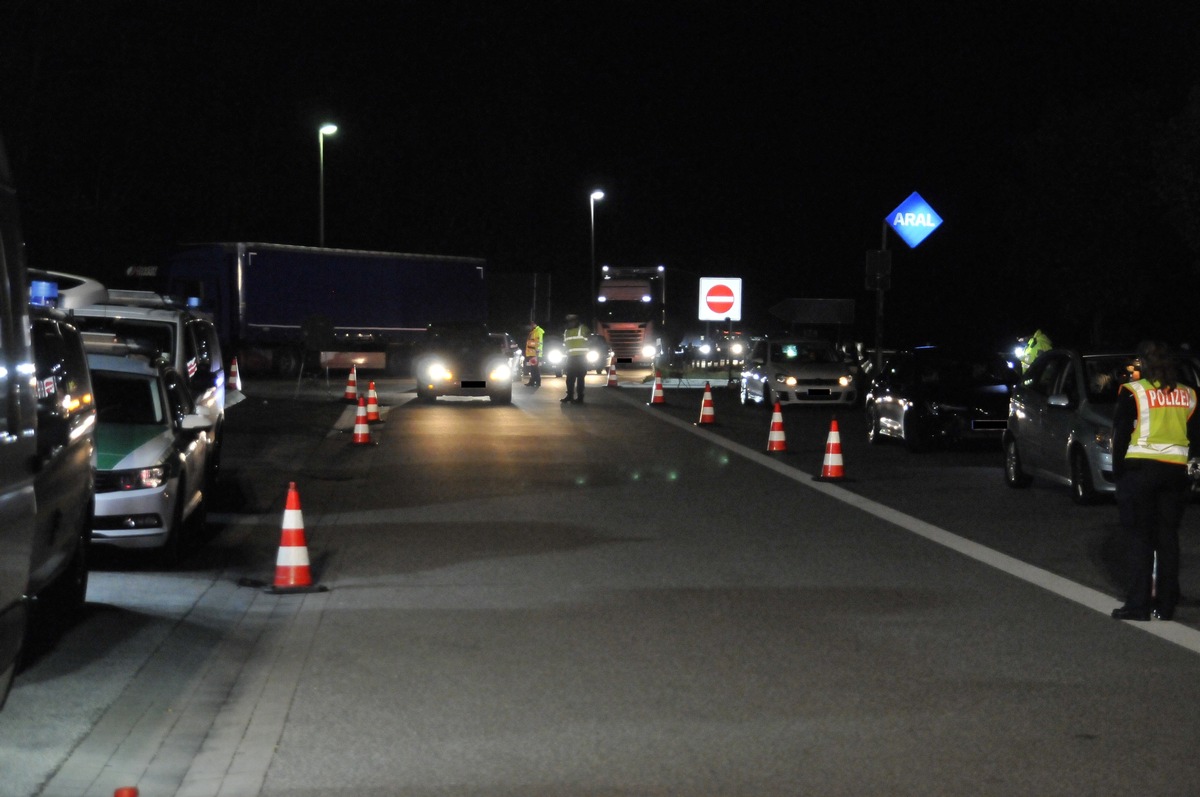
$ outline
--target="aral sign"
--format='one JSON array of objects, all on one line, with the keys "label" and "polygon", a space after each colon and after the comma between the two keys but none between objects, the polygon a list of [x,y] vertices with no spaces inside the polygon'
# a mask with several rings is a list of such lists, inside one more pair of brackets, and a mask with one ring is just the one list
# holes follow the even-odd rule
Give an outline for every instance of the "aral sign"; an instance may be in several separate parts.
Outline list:
[{"label": "aral sign", "polygon": [[742,280],[738,278],[703,278],[699,279],[699,301],[698,320],[704,321],[741,320],[742,305]]},{"label": "aral sign", "polygon": [[910,248],[914,248],[919,244],[942,223],[942,219],[917,192],[914,192],[889,215],[887,221],[893,229]]}]

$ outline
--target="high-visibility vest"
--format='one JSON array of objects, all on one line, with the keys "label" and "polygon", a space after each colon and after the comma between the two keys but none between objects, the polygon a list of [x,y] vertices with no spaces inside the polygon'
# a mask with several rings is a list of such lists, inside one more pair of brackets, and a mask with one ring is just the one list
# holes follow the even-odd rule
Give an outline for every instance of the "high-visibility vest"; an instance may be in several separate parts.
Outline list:
[{"label": "high-visibility vest", "polygon": [[587,327],[583,325],[579,325],[575,327],[566,329],[564,333],[564,343],[568,356],[586,354],[588,350],[588,341],[589,331]]},{"label": "high-visibility vest", "polygon": [[1178,464],[1186,465],[1189,451],[1189,440],[1187,432],[1187,422],[1197,406],[1197,393],[1190,387],[1181,384],[1173,390],[1165,390],[1145,378],[1120,386],[1131,391],[1134,396],[1137,407],[1137,417],[1130,444],[1126,455],[1126,459],[1149,459]]},{"label": "high-visibility vest", "polygon": [[537,357],[542,355],[544,331],[541,327],[536,325],[530,330],[525,347],[525,355],[528,357]]}]

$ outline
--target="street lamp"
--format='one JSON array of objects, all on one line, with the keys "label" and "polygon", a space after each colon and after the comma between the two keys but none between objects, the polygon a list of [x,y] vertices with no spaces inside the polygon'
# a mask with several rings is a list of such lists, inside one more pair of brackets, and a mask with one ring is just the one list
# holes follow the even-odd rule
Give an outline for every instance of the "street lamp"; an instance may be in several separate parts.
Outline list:
[{"label": "street lamp", "polygon": [[594,328],[596,324],[596,314],[595,310],[596,294],[597,290],[595,276],[595,203],[603,199],[605,195],[602,190],[596,189],[590,195],[591,243],[591,252],[590,299],[592,314],[592,327]]},{"label": "street lamp", "polygon": [[318,130],[319,152],[319,246],[324,247],[325,243],[325,218],[324,185],[324,167],[323,144],[325,137],[335,134],[338,128],[333,124],[325,124]]}]

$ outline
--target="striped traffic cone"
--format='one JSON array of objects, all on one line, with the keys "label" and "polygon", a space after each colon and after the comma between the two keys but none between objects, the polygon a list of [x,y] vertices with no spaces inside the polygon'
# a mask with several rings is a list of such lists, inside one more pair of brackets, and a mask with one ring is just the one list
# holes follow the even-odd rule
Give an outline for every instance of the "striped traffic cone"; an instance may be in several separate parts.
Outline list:
[{"label": "striped traffic cone", "polygon": [[715,416],[713,403],[713,399],[709,382],[706,381],[705,384],[700,416],[697,425],[711,425],[715,423]]},{"label": "striped traffic cone", "polygon": [[357,382],[356,363],[351,368],[346,385],[343,397],[345,401],[353,403],[357,402],[359,398],[357,387]]},{"label": "striped traffic cone", "polygon": [[378,399],[374,382],[370,380],[366,404],[366,420],[369,422],[378,422],[382,420],[379,411]]},{"label": "striped traffic cone", "polygon": [[767,448],[767,452],[785,452],[787,449],[780,402],[775,402],[771,419]]},{"label": "striped traffic cone", "polygon": [[231,361],[229,382],[231,387],[235,390],[239,391],[243,390],[236,356]]},{"label": "striped traffic cone", "polygon": [[836,481],[845,478],[839,430],[836,419],[832,419],[827,441],[821,474],[818,478],[823,481]]},{"label": "striped traffic cone", "polygon": [[665,404],[661,375],[660,371],[655,371],[655,376],[650,404],[651,405]]},{"label": "striped traffic cone", "polygon": [[274,584],[265,591],[275,593],[288,593],[325,591],[325,588],[314,586],[312,578],[304,531],[304,525],[299,495],[295,482],[290,482],[283,517],[280,547],[278,551]]},{"label": "striped traffic cone", "polygon": [[366,400],[360,397],[358,400],[358,406],[356,414],[356,420],[353,432],[352,444],[357,445],[369,445],[372,443],[370,430],[367,419]]},{"label": "striped traffic cone", "polygon": [[617,371],[616,370],[615,363],[609,366],[608,379],[606,387],[614,388],[619,387],[617,377]]}]

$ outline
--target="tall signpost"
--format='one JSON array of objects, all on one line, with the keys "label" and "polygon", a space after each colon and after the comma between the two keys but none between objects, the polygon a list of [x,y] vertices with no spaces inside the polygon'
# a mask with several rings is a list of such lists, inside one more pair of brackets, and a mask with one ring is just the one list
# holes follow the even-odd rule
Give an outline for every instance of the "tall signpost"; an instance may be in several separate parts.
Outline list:
[{"label": "tall signpost", "polygon": [[882,371],[883,319],[884,291],[891,287],[891,253],[887,248],[887,232],[889,227],[911,248],[918,246],[944,221],[917,192],[914,192],[883,220],[881,250],[867,252],[866,263],[866,286],[868,290],[874,289],[877,295],[876,308],[875,361],[877,374]]}]

